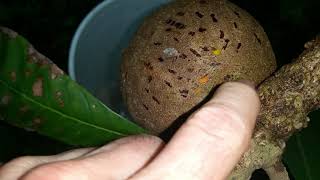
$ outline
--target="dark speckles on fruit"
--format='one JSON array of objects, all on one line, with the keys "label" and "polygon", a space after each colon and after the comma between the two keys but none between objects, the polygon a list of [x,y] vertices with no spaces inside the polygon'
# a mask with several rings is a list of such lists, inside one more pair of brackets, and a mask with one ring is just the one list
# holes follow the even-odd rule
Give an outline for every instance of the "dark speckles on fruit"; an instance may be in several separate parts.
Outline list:
[{"label": "dark speckles on fruit", "polygon": [[261,40],[255,32],[254,35],[259,44],[262,44],[262,41]]},{"label": "dark speckles on fruit", "polygon": [[202,56],[196,51],[196,50],[191,48],[190,50],[195,56],[200,57]]},{"label": "dark speckles on fruit", "polygon": [[201,33],[206,31],[208,29],[200,27],[198,31],[201,32]]},{"label": "dark speckles on fruit", "polygon": [[[174,120],[195,107],[205,97],[222,82],[224,77],[228,74],[235,74],[235,79],[250,77],[257,83],[261,82],[264,78],[269,76],[274,67],[272,49],[268,45],[267,37],[255,20],[244,11],[231,3],[224,0],[208,0],[204,1],[196,0],[176,0],[164,7],[159,11],[147,18],[124,53],[123,60],[122,72],[129,72],[128,79],[121,79],[122,88],[126,103],[131,114],[139,124],[157,134],[171,126]],[[150,71],[144,67],[144,62],[150,62],[154,68]],[[259,45],[253,34],[255,32],[263,43]],[[241,20],[232,12],[236,10],[241,16]],[[152,37],[146,37],[146,33],[155,32]],[[147,82],[150,74],[153,78],[152,83]],[[143,107],[143,103],[149,107],[148,111]],[[183,25],[187,25],[185,29],[179,29]],[[157,46],[154,42],[161,42],[162,44]],[[166,31],[169,27],[171,31]],[[240,48],[238,43],[242,43]]]},{"label": "dark speckles on fruit", "polygon": [[240,13],[236,11],[234,11],[234,14],[239,18],[241,18]]},{"label": "dark speckles on fruit", "polygon": [[179,57],[183,59],[186,59],[187,57],[188,56],[184,54],[180,54],[180,56]]},{"label": "dark speckles on fruit", "polygon": [[190,36],[194,36],[195,34],[196,33],[192,31],[188,33]]},{"label": "dark speckles on fruit", "polygon": [[171,83],[167,81],[164,81],[167,86],[171,88],[173,87]]},{"label": "dark speckles on fruit", "polygon": [[218,20],[215,16],[215,14],[211,14],[210,16],[211,16],[213,22],[216,23],[218,22]]},{"label": "dark speckles on fruit", "polygon": [[149,108],[147,105],[143,104],[143,106],[148,112]]},{"label": "dark speckles on fruit", "polygon": [[203,18],[204,15],[202,13],[198,12],[194,13],[200,18]]},{"label": "dark speckles on fruit", "polygon": [[209,48],[205,46],[206,47],[202,47],[202,50],[207,52],[208,50],[209,52]]},{"label": "dark speckles on fruit", "polygon": [[6,105],[8,105],[11,99],[11,97],[12,96],[6,95],[2,97],[1,100],[1,104]]},{"label": "dark speckles on fruit", "polygon": [[160,101],[154,96],[152,96],[153,101],[154,101],[158,104],[160,104]]},{"label": "dark speckles on fruit", "polygon": [[222,64],[218,62],[212,62],[211,61],[210,66],[215,68],[216,67],[220,66]]},{"label": "dark speckles on fruit", "polygon": [[43,94],[43,80],[42,78],[38,78],[34,83],[32,87],[33,96],[41,97]]},{"label": "dark speckles on fruit", "polygon": [[224,31],[220,30],[220,34],[219,38],[222,39],[224,38]]},{"label": "dark speckles on fruit", "polygon": [[159,62],[164,62],[164,59],[161,57],[158,58]]},{"label": "dark speckles on fruit", "polygon": [[187,71],[191,73],[194,72],[194,68],[188,68]]},{"label": "dark speckles on fruit", "polygon": [[174,70],[170,69],[168,69],[168,72],[172,74],[176,74],[178,73]]},{"label": "dark speckles on fruit", "polygon": [[229,39],[225,39],[225,46],[224,44],[223,48],[225,51],[226,49],[227,48],[230,41]]},{"label": "dark speckles on fruit", "polygon": [[238,26],[236,22],[235,23],[234,21],[234,26],[237,30]]},{"label": "dark speckles on fruit", "polygon": [[180,16],[184,16],[186,14],[183,12],[179,12],[175,15]]},{"label": "dark speckles on fruit", "polygon": [[153,79],[153,77],[152,76],[148,76],[147,80],[149,84],[150,83],[151,83]]},{"label": "dark speckles on fruit", "polygon": [[181,96],[185,98],[187,98],[188,94],[189,94],[189,90],[185,89],[181,90],[179,90]]},{"label": "dark speckles on fruit", "polygon": [[150,62],[144,62],[144,64],[145,68],[151,71],[153,70],[153,67]]},{"label": "dark speckles on fruit", "polygon": [[238,52],[242,45],[242,43],[238,43],[237,48],[237,52]]}]

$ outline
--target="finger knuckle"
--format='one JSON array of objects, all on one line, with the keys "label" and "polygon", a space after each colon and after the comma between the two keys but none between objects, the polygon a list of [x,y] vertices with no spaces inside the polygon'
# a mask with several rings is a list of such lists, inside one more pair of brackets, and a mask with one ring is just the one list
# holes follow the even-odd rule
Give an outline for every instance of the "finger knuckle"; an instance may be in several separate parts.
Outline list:
[{"label": "finger knuckle", "polygon": [[72,175],[72,166],[70,163],[60,162],[59,163],[55,163],[43,165],[37,167],[32,170],[25,175],[21,180],[62,180],[70,176],[71,173]]},{"label": "finger knuckle", "polygon": [[238,112],[231,108],[227,106],[219,104],[216,104],[212,106],[205,106],[200,110],[194,114],[190,121],[188,121],[189,125],[195,127],[200,131],[204,133],[208,136],[216,140],[223,141],[230,139],[234,139],[237,141],[242,142],[245,140],[246,130],[246,126],[243,119]]},{"label": "finger knuckle", "polygon": [[22,166],[26,166],[30,164],[34,164],[32,163],[34,162],[36,158],[31,156],[21,156],[23,157],[19,157],[10,161],[7,164],[6,163],[4,167],[13,167],[13,166],[15,167],[20,166],[18,167]]}]

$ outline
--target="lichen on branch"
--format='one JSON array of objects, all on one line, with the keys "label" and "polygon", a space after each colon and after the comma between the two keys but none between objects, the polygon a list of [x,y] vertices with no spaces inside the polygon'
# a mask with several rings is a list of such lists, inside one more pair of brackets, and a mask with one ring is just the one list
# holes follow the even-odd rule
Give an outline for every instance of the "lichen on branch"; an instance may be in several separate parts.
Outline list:
[{"label": "lichen on branch", "polygon": [[285,148],[285,142],[296,132],[307,126],[310,119],[307,116],[310,112],[320,107],[320,88],[319,84],[320,78],[320,36],[305,45],[306,50],[296,59],[290,64],[284,66],[272,76],[259,86],[258,90],[261,101],[261,111],[258,117],[257,123],[251,143],[251,147],[243,156],[241,160],[231,175],[229,179],[243,180],[247,180],[255,170],[262,168],[266,170],[271,179],[289,179],[284,167],[280,164],[282,155]]}]

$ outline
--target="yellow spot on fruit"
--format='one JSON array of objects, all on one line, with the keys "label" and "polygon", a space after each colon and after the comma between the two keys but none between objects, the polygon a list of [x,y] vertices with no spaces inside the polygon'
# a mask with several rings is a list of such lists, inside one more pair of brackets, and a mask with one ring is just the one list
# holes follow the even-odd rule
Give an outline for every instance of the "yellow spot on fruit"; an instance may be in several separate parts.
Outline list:
[{"label": "yellow spot on fruit", "polygon": [[221,50],[216,49],[218,50],[214,50],[213,49],[212,54],[217,55],[215,56],[221,55]]},{"label": "yellow spot on fruit", "polygon": [[209,79],[208,75],[206,75],[204,76],[199,79],[199,83],[202,84],[206,84],[209,80]]},{"label": "yellow spot on fruit", "polygon": [[201,88],[196,88],[198,89],[194,89],[196,90],[194,91],[196,96],[200,95],[202,91]]}]

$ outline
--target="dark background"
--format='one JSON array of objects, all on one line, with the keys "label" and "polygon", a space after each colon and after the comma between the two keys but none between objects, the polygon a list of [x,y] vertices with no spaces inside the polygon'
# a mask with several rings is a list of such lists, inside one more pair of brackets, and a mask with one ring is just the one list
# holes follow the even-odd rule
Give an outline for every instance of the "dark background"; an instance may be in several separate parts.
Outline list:
[{"label": "dark background", "polygon": [[[18,32],[30,41],[38,51],[44,54],[50,58],[60,67],[67,72],[68,49],[73,35],[77,27],[81,21],[90,10],[102,0],[0,0],[0,25],[8,27]],[[320,31],[320,15],[319,11],[320,5],[320,0],[231,0],[236,4],[245,9],[255,17],[262,25],[265,29],[273,46],[279,65],[290,62],[293,58],[298,56],[302,52],[304,43],[317,35]],[[38,135],[3,124],[0,124],[0,163],[20,155],[45,154],[56,153],[71,147],[65,145]],[[319,119],[319,116],[314,118]]]}]

